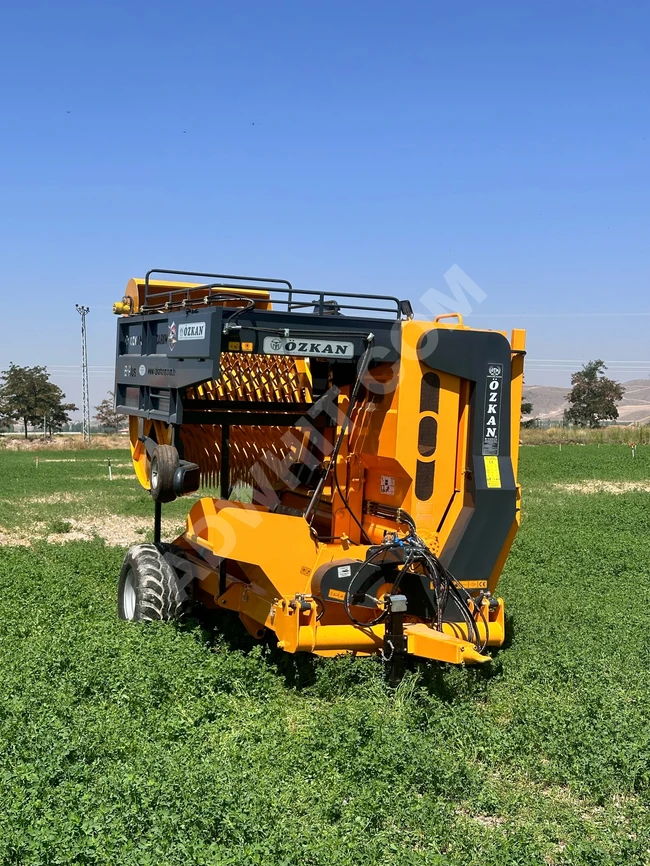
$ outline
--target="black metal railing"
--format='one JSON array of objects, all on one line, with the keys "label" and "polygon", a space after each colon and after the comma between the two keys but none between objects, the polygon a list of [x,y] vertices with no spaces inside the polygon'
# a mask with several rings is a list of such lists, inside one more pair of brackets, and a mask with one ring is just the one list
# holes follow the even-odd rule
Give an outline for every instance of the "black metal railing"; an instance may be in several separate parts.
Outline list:
[{"label": "black metal railing", "polygon": [[[140,309],[144,313],[162,309],[193,308],[223,301],[240,300],[252,310],[256,300],[244,294],[238,296],[232,292],[256,289],[268,291],[275,309],[321,315],[343,315],[345,311],[361,312],[372,317],[389,317],[396,320],[409,315],[411,305],[393,296],[326,291],[322,292],[294,288],[289,281],[281,279],[231,275],[163,269],[150,269],[145,276],[144,303]],[[184,297],[182,288],[171,288],[167,291],[151,290],[151,274],[208,278],[213,281],[186,288]],[[196,292],[205,292],[204,297],[196,297]],[[229,294],[219,293],[223,290],[228,290]],[[349,303],[345,301],[357,301],[362,303]]]}]

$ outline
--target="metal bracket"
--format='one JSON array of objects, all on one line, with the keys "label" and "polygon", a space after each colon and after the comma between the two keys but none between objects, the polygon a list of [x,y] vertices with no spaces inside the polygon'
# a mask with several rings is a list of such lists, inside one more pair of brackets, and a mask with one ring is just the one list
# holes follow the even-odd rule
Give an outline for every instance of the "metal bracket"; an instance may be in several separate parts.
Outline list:
[{"label": "metal bracket", "polygon": [[[404,675],[408,644],[406,635],[404,631],[404,620],[406,605],[406,597],[402,595],[389,596],[387,600],[390,612],[387,620],[384,638],[384,647],[382,651],[382,657],[387,666],[387,678],[389,685],[397,687],[402,680]],[[395,599],[394,605],[390,602]]]},{"label": "metal bracket", "polygon": [[151,458],[156,447],[158,443],[151,437],[142,435],[138,438],[144,445],[147,456]]}]

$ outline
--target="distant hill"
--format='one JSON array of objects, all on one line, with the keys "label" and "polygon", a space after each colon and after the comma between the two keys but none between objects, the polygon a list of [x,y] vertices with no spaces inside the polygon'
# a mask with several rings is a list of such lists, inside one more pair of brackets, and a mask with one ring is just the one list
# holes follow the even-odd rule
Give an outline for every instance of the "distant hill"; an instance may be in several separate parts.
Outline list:
[{"label": "distant hill", "polygon": [[[552,419],[561,419],[567,406],[565,398],[570,388],[547,386],[532,385],[524,387],[524,399],[533,404],[533,411],[529,418]],[[623,383],[625,390],[624,398],[618,406],[619,412],[619,421],[624,423],[639,422],[650,422],[650,378],[633,380]]]},{"label": "distant hill", "polygon": [[561,419],[567,404],[565,398],[569,389],[565,387],[560,387],[536,385],[529,386],[525,385],[523,391],[524,400],[532,403],[533,409],[532,413],[528,418],[553,419]]}]

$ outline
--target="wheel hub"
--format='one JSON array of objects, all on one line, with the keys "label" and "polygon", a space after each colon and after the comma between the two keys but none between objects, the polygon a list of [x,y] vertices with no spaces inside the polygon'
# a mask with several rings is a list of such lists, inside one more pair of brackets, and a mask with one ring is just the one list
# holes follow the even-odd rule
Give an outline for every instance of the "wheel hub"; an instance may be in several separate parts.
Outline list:
[{"label": "wheel hub", "polygon": [[123,595],[123,607],[125,618],[132,621],[135,617],[136,595],[134,577],[132,569],[129,569],[129,571],[124,582]]}]

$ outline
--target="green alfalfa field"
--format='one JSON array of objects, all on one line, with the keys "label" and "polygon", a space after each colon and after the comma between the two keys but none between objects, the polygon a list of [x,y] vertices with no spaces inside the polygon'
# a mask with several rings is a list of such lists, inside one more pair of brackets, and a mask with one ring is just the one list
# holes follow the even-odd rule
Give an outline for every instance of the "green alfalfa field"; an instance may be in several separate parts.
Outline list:
[{"label": "green alfalfa field", "polygon": [[[262,864],[306,866],[457,864],[650,864],[650,446],[638,447],[634,458],[628,445],[524,447],[520,471],[524,494],[523,524],[499,587],[508,604],[508,641],[488,668],[458,669],[422,664],[414,668],[395,692],[385,686],[379,661],[292,657],[246,638],[236,619],[193,622],[186,627],[124,624],[116,618],[116,583],[125,545],[149,537],[152,503],[133,479],[125,451],[0,452],[0,859],[1,864]],[[166,507],[165,531],[170,538],[189,505],[183,500]]]}]

